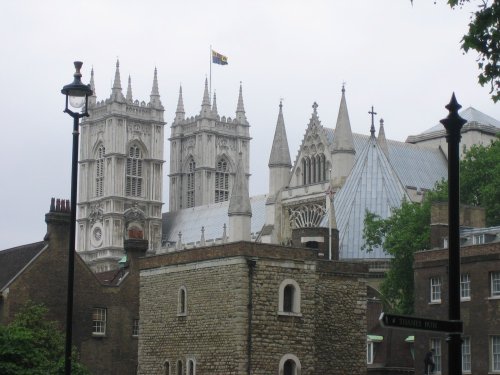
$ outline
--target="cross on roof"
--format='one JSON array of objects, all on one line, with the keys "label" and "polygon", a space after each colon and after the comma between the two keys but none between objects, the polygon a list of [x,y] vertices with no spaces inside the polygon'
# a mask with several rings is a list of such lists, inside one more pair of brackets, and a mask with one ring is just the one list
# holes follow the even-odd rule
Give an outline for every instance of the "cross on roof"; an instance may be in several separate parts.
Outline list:
[{"label": "cross on roof", "polygon": [[315,101],[312,106],[314,113],[318,112],[317,111],[317,109],[318,105]]},{"label": "cross on roof", "polygon": [[374,108],[372,105],[371,109],[372,110],[368,112],[371,116],[371,125],[370,132],[373,137],[375,133],[374,120],[374,115],[378,114],[375,111],[374,113]]}]

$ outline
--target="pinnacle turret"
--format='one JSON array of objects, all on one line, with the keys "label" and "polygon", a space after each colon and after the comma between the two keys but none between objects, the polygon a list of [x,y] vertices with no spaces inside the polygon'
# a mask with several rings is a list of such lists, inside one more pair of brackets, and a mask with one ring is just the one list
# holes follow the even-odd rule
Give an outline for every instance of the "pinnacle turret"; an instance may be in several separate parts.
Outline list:
[{"label": "pinnacle turret", "polygon": [[161,107],[162,105],[160,100],[160,96],[158,86],[157,72],[157,68],[155,67],[154,71],[154,75],[152,89],[150,96],[150,102],[152,106]]},{"label": "pinnacle turret", "polygon": [[211,106],[209,93],[208,86],[208,81],[206,77],[205,81],[204,92],[200,114],[205,117],[209,116],[211,112]]},{"label": "pinnacle turret", "polygon": [[119,66],[119,61],[117,58],[116,67],[114,81],[113,83],[111,97],[112,100],[122,101],[123,99],[122,89],[121,82]]},{"label": "pinnacle turret", "polygon": [[131,81],[131,77],[129,74],[128,79],[128,84],[127,88],[126,99],[128,102],[132,102],[133,101],[132,90]]},{"label": "pinnacle turret", "polygon": [[212,112],[214,116],[217,116],[218,114],[218,112],[216,100],[216,95],[215,91],[214,91],[212,107]]},{"label": "pinnacle turret", "polygon": [[94,73],[93,66],[91,69],[90,86],[92,90],[92,94],[89,99],[89,103],[91,106],[96,104],[96,98],[97,98],[96,94],[94,78]]},{"label": "pinnacle turret", "polygon": [[183,101],[182,92],[182,86],[180,86],[179,90],[178,105],[177,103],[176,116],[174,122],[176,122],[176,123],[185,119],[185,113]]},{"label": "pinnacle turret", "polygon": [[284,120],[282,108],[283,106],[280,100],[279,108],[279,112],[273,141],[271,153],[268,166],[271,167],[284,167],[291,168],[291,161]]},{"label": "pinnacle turret", "polygon": [[240,81],[239,94],[236,112],[236,118],[240,123],[247,124],[247,119],[245,113],[242,91],[242,84]]},{"label": "pinnacle turret", "polygon": [[380,118],[380,125],[377,140],[377,142],[388,159],[389,157],[389,153],[387,140],[385,135],[384,124],[384,120]]},{"label": "pinnacle turret", "polygon": [[332,146],[333,152],[350,152],[354,153],[354,144],[352,132],[346,103],[345,92],[345,88],[346,87],[342,86],[342,95],[338,115],[337,121],[334,133],[334,137]]},{"label": "pinnacle turret", "polygon": [[250,202],[248,185],[248,181],[245,174],[245,169],[243,164],[242,153],[240,152],[239,154],[234,183],[230,200],[228,212],[229,216],[235,215],[252,216],[251,206]]}]

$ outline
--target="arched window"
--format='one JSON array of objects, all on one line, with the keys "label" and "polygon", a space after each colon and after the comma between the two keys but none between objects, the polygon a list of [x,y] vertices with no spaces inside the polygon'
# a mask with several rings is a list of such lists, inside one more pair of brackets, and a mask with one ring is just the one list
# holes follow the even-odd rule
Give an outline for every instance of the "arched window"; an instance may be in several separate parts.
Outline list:
[{"label": "arched window", "polygon": [[285,354],[281,359],[279,365],[279,374],[282,375],[301,375],[301,364],[299,360],[295,355],[291,354]]},{"label": "arched window", "polygon": [[169,361],[165,361],[164,364],[164,375],[171,375],[170,368],[170,363]]},{"label": "arched window", "polygon": [[181,360],[178,360],[177,363],[177,375],[183,375],[183,364]]},{"label": "arched window", "polygon": [[225,159],[220,159],[217,164],[216,168],[215,177],[215,203],[227,201],[229,198],[229,173],[228,164]]},{"label": "arched window", "polygon": [[325,181],[327,180],[326,175],[326,170],[325,155],[323,154],[321,154],[320,159],[320,165],[321,181]]},{"label": "arched window", "polygon": [[105,148],[102,144],[98,147],[97,152],[96,158],[95,177],[95,197],[99,197],[103,195],[104,170],[104,162]]},{"label": "arched window", "polygon": [[295,280],[291,279],[284,279],[279,288],[278,315],[286,315],[301,316],[301,292],[300,288],[298,284]]},{"label": "arched window", "polygon": [[143,178],[142,169],[143,157],[142,152],[138,145],[132,145],[129,150],[126,167],[126,196],[138,197],[142,196],[142,192]]},{"label": "arched window", "polygon": [[192,157],[188,163],[187,178],[187,182],[186,186],[187,190],[186,195],[187,193],[186,207],[194,207],[195,203],[195,170],[196,166],[195,162]]},{"label": "arched window", "polygon": [[303,177],[302,180],[302,184],[305,185],[306,185],[306,162],[304,158],[302,160],[302,174],[303,172],[302,177]]},{"label": "arched window", "polygon": [[311,182],[313,183],[317,182],[317,173],[316,162],[316,158],[317,157],[313,156],[311,162]]},{"label": "arched window", "polygon": [[187,292],[186,288],[183,286],[179,288],[178,295],[178,316],[185,316],[187,313]]},{"label": "arched window", "polygon": [[306,161],[306,168],[307,180],[307,184],[310,184],[312,182],[311,179],[311,162],[310,158],[307,158]]},{"label": "arched window", "polygon": [[196,371],[195,366],[195,361],[193,359],[189,359],[187,362],[187,375],[195,375]]}]

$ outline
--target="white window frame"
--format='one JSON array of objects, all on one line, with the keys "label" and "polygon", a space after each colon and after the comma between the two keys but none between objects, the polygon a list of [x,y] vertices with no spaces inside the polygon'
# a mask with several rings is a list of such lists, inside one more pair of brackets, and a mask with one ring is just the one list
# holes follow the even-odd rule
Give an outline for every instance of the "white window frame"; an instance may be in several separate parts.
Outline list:
[{"label": "white window frame", "polygon": [[[181,286],[178,291],[178,308],[177,315],[180,316],[187,316],[187,298],[188,298],[187,294],[187,290],[185,286]],[[182,295],[184,295],[184,300],[182,300]]]},{"label": "white window frame", "polygon": [[106,334],[107,316],[107,309],[105,308],[99,307],[95,307],[92,311],[92,322],[93,320],[92,329],[92,335],[95,336],[105,336]]},{"label": "white window frame", "polygon": [[295,370],[293,375],[301,375],[301,365],[300,361],[296,355],[288,353],[283,356],[280,360],[279,365],[279,375],[283,375],[284,373],[284,365],[286,361],[291,360],[295,363]]},{"label": "white window frame", "polygon": [[431,338],[430,341],[430,348],[435,350],[433,355],[435,364],[435,367],[434,374],[441,374],[442,365],[441,362],[442,358],[441,347],[441,339],[439,338]]},{"label": "white window frame", "polygon": [[367,364],[373,364],[374,356],[374,345],[373,341],[369,340],[367,342],[366,355],[367,360]]},{"label": "white window frame", "polygon": [[430,280],[430,303],[434,304],[437,303],[441,303],[441,278],[439,277],[431,277]]},{"label": "white window frame", "polygon": [[490,273],[490,294],[491,298],[500,298],[500,271],[495,271]]},{"label": "white window frame", "polygon": [[473,245],[476,245],[485,244],[486,240],[484,232],[483,234],[477,234],[472,236],[473,241]]},{"label": "white window frame", "polygon": [[[301,290],[298,283],[292,279],[286,279],[281,282],[279,289],[278,308],[278,315],[298,316],[302,316],[301,311]],[[293,288],[292,307],[292,311],[284,311],[284,294],[285,288],[290,284]]]},{"label": "white window frame", "polygon": [[466,336],[462,338],[462,372],[465,373],[471,373],[471,340],[469,336]]},{"label": "white window frame", "polygon": [[471,285],[470,274],[468,273],[462,273],[460,277],[460,285],[461,301],[469,301],[471,298]]},{"label": "white window frame", "polygon": [[490,355],[490,372],[496,373],[500,373],[500,336],[498,335],[494,335],[490,336],[490,344],[489,342],[490,349],[489,351]]}]

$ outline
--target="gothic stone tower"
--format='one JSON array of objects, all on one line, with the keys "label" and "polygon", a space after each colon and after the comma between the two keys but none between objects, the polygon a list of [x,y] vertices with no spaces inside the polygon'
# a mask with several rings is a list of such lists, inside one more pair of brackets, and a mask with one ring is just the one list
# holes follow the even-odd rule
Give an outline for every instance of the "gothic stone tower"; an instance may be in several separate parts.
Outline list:
[{"label": "gothic stone tower", "polygon": [[156,68],[154,72],[153,85],[149,103],[133,101],[130,76],[126,96],[122,94],[119,65],[117,61],[114,82],[110,98],[96,103],[95,89],[92,70],[91,83],[94,93],[89,104],[89,117],[82,122],[81,131],[80,177],[78,211],[78,251],[94,271],[104,271],[118,267],[118,260],[124,256],[123,244],[125,238],[143,238],[149,241],[150,250],[154,250],[160,246],[161,238],[162,180],[164,129],[163,110],[159,95]]},{"label": "gothic stone tower", "polygon": [[170,148],[170,186],[169,211],[175,211],[186,208],[228,201],[234,184],[236,169],[240,151],[242,155],[242,168],[248,179],[249,173],[249,124],[245,115],[241,84],[239,91],[239,95],[235,119],[218,115],[215,92],[211,103],[208,88],[208,84],[206,79],[204,93],[200,114],[186,119],[185,114],[181,87],[175,118],[171,127]]}]

